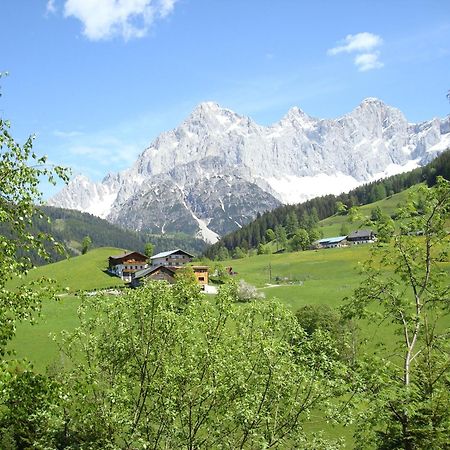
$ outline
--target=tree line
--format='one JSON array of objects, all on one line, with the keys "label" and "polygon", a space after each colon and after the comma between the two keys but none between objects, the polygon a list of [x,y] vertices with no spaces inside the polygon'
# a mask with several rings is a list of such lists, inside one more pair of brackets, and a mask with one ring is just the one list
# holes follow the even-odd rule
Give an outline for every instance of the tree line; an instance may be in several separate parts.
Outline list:
[{"label": "tree line", "polygon": [[267,233],[269,229],[274,230],[280,227],[289,228],[289,222],[294,216],[299,223],[306,223],[317,218],[321,220],[331,216],[337,212],[336,205],[341,204],[348,210],[356,206],[360,206],[378,201],[407,189],[414,185],[424,182],[429,186],[434,186],[438,175],[450,180],[450,150],[447,150],[425,166],[414,170],[362,185],[347,193],[337,195],[329,195],[318,197],[296,205],[284,205],[262,214],[258,214],[255,220],[239,229],[222,237],[219,242],[210,246],[205,250],[204,255],[211,259],[221,259],[234,254],[236,247],[246,251],[250,249],[257,249],[259,245],[267,242]]}]

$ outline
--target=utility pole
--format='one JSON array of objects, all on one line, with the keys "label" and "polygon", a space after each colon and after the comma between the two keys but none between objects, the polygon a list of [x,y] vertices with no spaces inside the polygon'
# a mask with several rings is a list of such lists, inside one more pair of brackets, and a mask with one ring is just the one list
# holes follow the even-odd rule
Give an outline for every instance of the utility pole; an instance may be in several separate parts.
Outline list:
[{"label": "utility pole", "polygon": [[264,266],[264,270],[267,270],[269,275],[269,282],[273,281],[272,280],[272,267],[270,262],[269,261],[269,265],[265,267]]}]

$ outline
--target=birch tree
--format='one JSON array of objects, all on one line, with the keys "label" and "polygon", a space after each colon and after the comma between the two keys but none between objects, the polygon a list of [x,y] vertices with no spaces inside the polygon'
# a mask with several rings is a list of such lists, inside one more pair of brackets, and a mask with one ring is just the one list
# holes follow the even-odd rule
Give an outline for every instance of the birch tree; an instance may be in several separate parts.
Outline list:
[{"label": "birch tree", "polygon": [[364,402],[369,407],[363,412],[358,442],[364,442],[359,448],[367,448],[368,442],[372,442],[374,448],[391,449],[438,449],[449,448],[450,422],[450,356],[448,314],[450,309],[448,252],[449,248],[448,220],[450,216],[450,186],[447,180],[438,177],[437,184],[432,188],[421,187],[418,196],[410,198],[404,207],[400,209],[397,218],[400,224],[400,233],[394,236],[392,245],[375,247],[371,258],[364,267],[365,278],[343,310],[347,315],[380,320],[381,327],[390,324],[395,330],[395,353],[388,353],[389,346],[379,348],[374,355],[362,362],[360,373],[365,386],[362,390]]}]

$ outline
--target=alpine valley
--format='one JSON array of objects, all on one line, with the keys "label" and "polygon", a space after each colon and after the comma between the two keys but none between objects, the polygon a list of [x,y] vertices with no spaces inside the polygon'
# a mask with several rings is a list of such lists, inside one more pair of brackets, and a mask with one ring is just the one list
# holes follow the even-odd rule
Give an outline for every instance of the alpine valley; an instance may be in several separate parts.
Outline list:
[{"label": "alpine valley", "polygon": [[432,120],[417,124],[409,123],[400,111],[374,98],[367,98],[351,112],[337,119],[315,119],[294,106],[279,122],[267,127],[259,125],[247,117],[239,115],[212,102],[201,103],[178,128],[161,134],[138,158],[132,167],[119,173],[107,175],[101,183],[95,183],[83,176],[77,176],[61,191],[48,201],[49,205],[89,212],[124,228],[155,233],[183,232],[200,237],[205,241],[213,243],[221,236],[251,221],[257,214],[274,208],[283,203],[297,203],[320,195],[341,193],[367,182],[424,165],[450,146],[450,118]]}]

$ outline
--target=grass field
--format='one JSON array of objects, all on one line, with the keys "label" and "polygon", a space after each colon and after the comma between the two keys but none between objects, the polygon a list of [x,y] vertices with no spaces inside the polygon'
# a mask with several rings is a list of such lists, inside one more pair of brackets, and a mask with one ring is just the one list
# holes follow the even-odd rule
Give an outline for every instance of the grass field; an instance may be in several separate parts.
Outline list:
[{"label": "grass field", "polygon": [[[258,255],[241,259],[222,262],[226,266],[232,266],[237,279],[241,278],[255,285],[266,294],[266,298],[276,298],[294,311],[306,304],[325,303],[338,308],[346,296],[351,295],[353,291],[362,281],[357,266],[368,258],[371,244],[343,248],[327,249],[271,255]],[[32,271],[29,277],[47,276],[57,280],[62,287],[68,286],[72,293],[62,295],[58,301],[44,301],[42,313],[35,324],[23,323],[18,325],[16,336],[11,346],[15,351],[18,358],[28,358],[33,364],[35,369],[42,372],[53,365],[58,366],[62,359],[57,346],[50,335],[56,336],[63,330],[71,330],[77,326],[77,310],[81,299],[73,293],[78,290],[91,290],[115,286],[123,286],[123,282],[117,278],[113,278],[103,272],[109,255],[120,253],[119,249],[109,248],[95,249],[83,256],[41,267]],[[335,427],[324,422],[322,415],[318,410],[304,426],[307,431],[323,431],[328,438],[342,437],[346,441],[348,448],[352,448],[352,427]],[[369,349],[376,346],[378,342],[386,342],[392,346],[393,328],[388,324],[378,325],[361,322],[360,338],[368,341]]]},{"label": "grass field", "polygon": [[[357,268],[358,262],[367,260],[369,253],[369,244],[345,248],[323,249],[319,250],[271,255],[258,255],[248,258],[226,261],[223,265],[230,266],[238,273],[236,278],[242,278],[258,287],[263,288],[267,298],[275,297],[294,310],[307,303],[324,303],[335,304],[351,292],[358,284],[360,279]],[[267,284],[282,284],[278,287],[266,287]],[[281,279],[280,283],[276,279]]]},{"label": "grass field", "polygon": [[403,205],[406,201],[411,193],[418,189],[416,185],[414,187],[376,202],[359,207],[359,212],[365,218],[354,223],[349,223],[348,216],[344,215],[334,215],[325,219],[320,222],[320,230],[323,234],[324,237],[339,236],[342,225],[346,223],[350,231],[357,229],[362,225],[365,220],[370,218],[372,210],[378,206],[379,206],[384,213],[390,216],[397,210],[399,206]]},{"label": "grass field", "polygon": [[[277,298],[294,311],[304,304],[313,303],[326,303],[336,306],[340,305],[343,298],[351,293],[358,284],[357,262],[365,260],[368,256],[369,246],[355,246],[357,247],[291,253],[275,255],[260,255],[243,259],[224,262],[238,272],[238,277],[258,286],[265,292],[267,298]],[[120,253],[119,249],[103,248],[90,251],[85,255],[38,268],[30,272],[29,278],[33,279],[39,276],[46,276],[57,280],[61,286],[70,288],[71,294],[63,294],[58,302],[47,300],[43,305],[42,314],[34,326],[27,323],[19,324],[16,337],[11,346],[17,353],[17,357],[25,357],[31,360],[37,369],[42,371],[55,360],[59,358],[57,346],[49,336],[50,333],[57,334],[64,329],[69,330],[73,329],[77,322],[76,312],[80,299],[72,293],[78,290],[88,290],[125,285],[119,278],[111,277],[103,272],[108,255]],[[279,287],[265,287],[269,280],[269,265],[272,271],[272,283],[276,284],[275,277],[295,279],[297,284],[286,284]]]},{"label": "grass field", "polygon": [[[43,371],[51,364],[59,359],[58,347],[49,334],[57,335],[63,330],[71,330],[77,325],[77,316],[76,312],[79,304],[79,299],[74,293],[78,291],[86,291],[116,287],[125,287],[124,282],[119,278],[105,273],[109,256],[122,253],[123,249],[109,247],[94,249],[83,255],[33,269],[25,279],[30,281],[44,276],[55,280],[61,289],[62,294],[57,302],[52,300],[44,301],[42,308],[41,315],[33,325],[27,322],[18,324],[16,336],[10,348],[14,350],[18,358],[27,358],[32,362],[37,370]],[[17,280],[13,285],[19,289],[21,281]]]},{"label": "grass field", "polygon": [[[124,282],[119,278],[111,275],[106,272],[109,256],[123,253],[125,250],[112,247],[95,248],[84,255],[67,259],[51,264],[38,267],[30,271],[25,280],[34,280],[44,276],[52,279],[56,281],[62,290],[67,290],[66,287],[71,292],[101,289],[112,287],[124,287]],[[19,280],[14,283],[17,286],[21,284]]]}]

